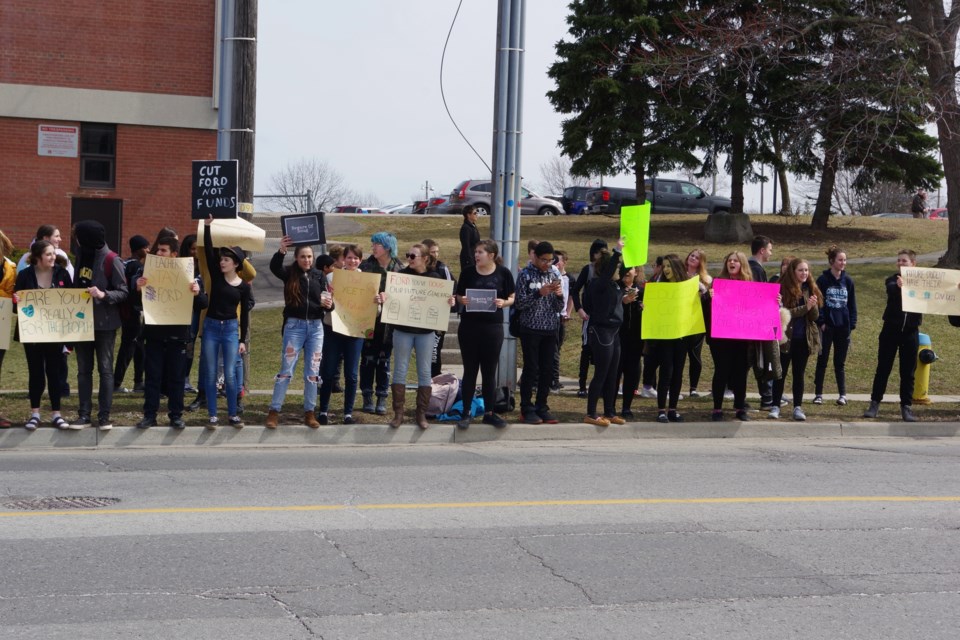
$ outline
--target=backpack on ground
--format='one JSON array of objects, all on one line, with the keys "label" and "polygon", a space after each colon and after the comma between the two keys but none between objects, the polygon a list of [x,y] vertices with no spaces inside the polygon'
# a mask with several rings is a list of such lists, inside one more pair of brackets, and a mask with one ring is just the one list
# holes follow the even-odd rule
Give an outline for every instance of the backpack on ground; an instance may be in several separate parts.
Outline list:
[{"label": "backpack on ground", "polygon": [[432,417],[443,414],[448,413],[459,398],[461,390],[460,381],[457,376],[451,373],[443,373],[431,379],[431,384],[432,389],[430,399],[427,409],[427,416]]}]

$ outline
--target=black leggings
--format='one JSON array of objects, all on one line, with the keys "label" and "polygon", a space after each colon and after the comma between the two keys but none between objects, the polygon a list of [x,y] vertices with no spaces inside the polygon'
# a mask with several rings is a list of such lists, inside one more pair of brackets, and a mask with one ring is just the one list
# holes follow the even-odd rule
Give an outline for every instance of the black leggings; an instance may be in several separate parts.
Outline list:
[{"label": "black leggings", "polygon": [[464,407],[467,411],[476,389],[476,382],[478,370],[482,378],[482,391],[485,413],[493,413],[496,399],[498,362],[504,337],[502,323],[486,323],[466,324],[461,321],[458,331],[458,339],[463,364],[462,393]]},{"label": "black leggings", "polygon": [[641,378],[641,367],[643,347],[643,342],[635,337],[625,335],[624,331],[620,332],[621,343],[620,360],[618,368],[618,379],[622,376],[623,395],[622,402],[622,411],[630,411],[634,395],[639,387]]},{"label": "black leggings", "polygon": [[713,410],[720,410],[723,404],[725,389],[729,388],[734,394],[734,408],[738,410],[744,410],[748,372],[748,345],[746,341],[713,338],[710,347],[715,369],[712,382]]},{"label": "black leggings", "polygon": [[60,411],[61,405],[61,373],[63,344],[57,343],[23,343],[28,369],[28,390],[31,409],[40,407],[41,399],[46,385],[50,397],[51,409],[55,411]]},{"label": "black leggings", "polygon": [[598,327],[591,324],[588,330],[588,339],[594,362],[594,375],[590,382],[588,391],[587,414],[595,417],[598,400],[603,397],[604,416],[614,416],[617,391],[617,382],[616,369],[620,360],[620,351],[621,347],[618,332],[618,327]]},{"label": "black leggings", "polygon": [[702,371],[702,348],[704,343],[705,333],[688,336],[683,339],[686,345],[687,353],[689,357],[689,369],[690,389],[696,389],[699,383]]},{"label": "black leggings", "polygon": [[822,335],[822,345],[821,352],[817,359],[815,375],[815,395],[821,396],[823,391],[825,375],[830,355],[831,345],[835,346],[833,362],[839,396],[846,396],[845,377],[845,364],[850,342],[850,332],[848,328],[837,328],[824,325]]},{"label": "black leggings", "polygon": [[805,381],[805,371],[810,354],[806,336],[798,338],[792,338],[790,342],[790,349],[788,353],[781,353],[782,376],[774,382],[773,408],[779,407],[784,392],[786,376],[792,365],[792,376],[793,406],[798,408],[802,405]]},{"label": "black leggings", "polygon": [[649,340],[650,352],[659,366],[659,377],[657,387],[657,395],[658,409],[662,410],[666,408],[669,394],[669,409],[676,409],[682,384],[683,370],[686,354],[686,346],[682,338],[671,340]]}]

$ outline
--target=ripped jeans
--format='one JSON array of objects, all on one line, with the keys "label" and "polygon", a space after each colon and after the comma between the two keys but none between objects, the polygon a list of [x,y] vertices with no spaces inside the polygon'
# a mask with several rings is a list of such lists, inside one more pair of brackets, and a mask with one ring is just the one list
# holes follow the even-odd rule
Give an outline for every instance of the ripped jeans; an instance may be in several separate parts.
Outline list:
[{"label": "ripped jeans", "polygon": [[276,377],[274,389],[269,409],[273,411],[280,410],[302,349],[304,355],[303,377],[304,381],[304,396],[303,405],[304,411],[313,411],[316,404],[324,333],[322,320],[308,320],[288,318],[284,324],[282,353],[280,370]]}]

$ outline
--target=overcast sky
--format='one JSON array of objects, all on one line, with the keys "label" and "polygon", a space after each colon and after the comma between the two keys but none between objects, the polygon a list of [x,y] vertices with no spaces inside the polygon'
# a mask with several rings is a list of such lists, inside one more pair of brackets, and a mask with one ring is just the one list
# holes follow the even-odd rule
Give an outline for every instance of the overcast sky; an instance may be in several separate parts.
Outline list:
[{"label": "overcast sky", "polygon": [[[384,204],[409,202],[428,180],[438,193],[447,194],[462,179],[489,176],[488,170],[460,138],[443,109],[439,83],[441,55],[445,38],[457,7],[457,0],[352,0],[345,2],[306,0],[275,0],[259,3],[257,115],[255,193],[266,194],[270,176],[299,158],[318,158],[336,168],[356,192],[377,194]],[[497,0],[464,0],[451,39],[444,68],[444,88],[450,109],[464,133],[488,163],[491,156]],[[545,73],[555,58],[554,44],[566,34],[566,0],[527,0],[522,172],[527,185],[535,188],[540,182],[540,165],[559,155],[560,119],[544,94],[554,86]],[[759,191],[748,190],[746,210],[759,207]],[[632,177],[606,178],[605,184],[632,186]],[[728,187],[717,191],[729,196]]]}]

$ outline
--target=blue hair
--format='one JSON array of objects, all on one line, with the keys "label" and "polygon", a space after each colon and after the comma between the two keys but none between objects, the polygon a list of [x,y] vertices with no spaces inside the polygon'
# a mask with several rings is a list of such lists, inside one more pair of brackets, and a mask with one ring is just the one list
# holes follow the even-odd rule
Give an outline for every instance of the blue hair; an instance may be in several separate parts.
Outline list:
[{"label": "blue hair", "polygon": [[396,237],[392,234],[388,232],[377,232],[371,236],[370,241],[373,243],[379,244],[386,248],[392,258],[396,258],[398,253],[397,242]]}]

